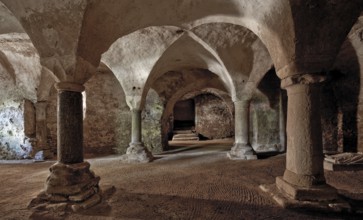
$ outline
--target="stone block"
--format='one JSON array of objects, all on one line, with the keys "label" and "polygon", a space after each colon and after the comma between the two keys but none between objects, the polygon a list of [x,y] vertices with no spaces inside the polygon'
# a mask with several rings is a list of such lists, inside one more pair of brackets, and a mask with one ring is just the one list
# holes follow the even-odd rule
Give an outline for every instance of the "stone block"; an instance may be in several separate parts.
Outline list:
[{"label": "stone block", "polygon": [[335,164],[328,161],[324,161],[324,168],[325,170],[334,171],[358,171],[363,170],[363,164]]},{"label": "stone block", "polygon": [[279,190],[283,192],[291,198],[291,199],[303,201],[324,201],[335,200],[338,198],[336,189],[326,184],[315,186],[314,186],[307,188],[294,185],[291,184],[287,182],[281,177],[277,177],[276,180],[276,185]]},{"label": "stone block", "polygon": [[306,209],[318,211],[335,212],[352,212],[351,207],[349,203],[343,200],[338,198],[334,200],[317,201],[299,200],[294,199],[287,195],[276,187],[276,184],[271,184],[269,185],[260,185],[260,189],[265,192],[269,194],[277,204],[284,208],[295,209],[302,209],[306,210]]}]

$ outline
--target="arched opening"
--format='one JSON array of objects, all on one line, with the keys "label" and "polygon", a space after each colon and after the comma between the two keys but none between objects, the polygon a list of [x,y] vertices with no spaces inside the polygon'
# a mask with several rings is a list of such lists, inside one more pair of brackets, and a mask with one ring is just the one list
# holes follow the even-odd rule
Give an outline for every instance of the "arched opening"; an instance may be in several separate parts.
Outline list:
[{"label": "arched opening", "polygon": [[277,76],[274,67],[265,74],[259,83],[251,103],[250,126],[251,140],[251,144],[257,153],[270,152],[284,152],[286,148],[286,128],[287,106],[287,96],[286,91],[280,88],[280,80]]},{"label": "arched opening", "polygon": [[361,86],[361,77],[358,56],[349,39],[343,44],[335,62],[333,69],[328,72],[328,76],[326,81],[322,88],[321,109],[321,119],[323,131],[323,148],[325,153],[329,154],[333,154],[345,152],[357,152],[358,148],[358,112],[359,98]]},{"label": "arched opening", "polygon": [[173,116],[174,123],[173,126],[173,136],[172,141],[190,141],[223,139],[232,137],[234,133],[234,122],[233,115],[227,103],[217,95],[208,91],[208,89],[199,91],[195,91],[188,93],[175,103],[174,107]]},{"label": "arched opening", "polygon": [[195,104],[195,100],[191,98],[183,100],[178,100],[180,101],[176,102],[173,110],[173,132],[177,134],[177,131],[186,131],[190,130],[191,131],[195,130],[196,121],[195,108],[196,108]]}]

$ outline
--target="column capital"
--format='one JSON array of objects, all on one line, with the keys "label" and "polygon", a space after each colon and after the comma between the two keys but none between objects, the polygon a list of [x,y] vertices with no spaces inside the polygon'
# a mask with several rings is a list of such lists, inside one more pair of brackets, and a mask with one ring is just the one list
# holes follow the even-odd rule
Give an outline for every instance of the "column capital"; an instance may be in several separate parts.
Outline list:
[{"label": "column capital", "polygon": [[44,108],[48,105],[47,101],[42,101],[44,100],[40,101],[37,101],[35,104],[35,108],[39,110],[39,108]]},{"label": "column capital", "polygon": [[241,99],[233,100],[233,103],[237,104],[240,103],[244,103],[248,104],[253,100],[250,98],[246,99]]},{"label": "column capital", "polygon": [[55,88],[59,91],[68,91],[77,92],[81,92],[85,91],[85,87],[83,85],[71,82],[60,82],[55,84]]},{"label": "column capital", "polygon": [[232,102],[234,103],[235,113],[235,114],[239,111],[236,109],[242,109],[240,108],[249,109],[251,102],[251,100],[250,99],[246,100],[248,99],[244,100],[239,100]]},{"label": "column capital", "polygon": [[306,74],[299,74],[287,77],[281,80],[281,88],[285,89],[288,87],[295,85],[306,85],[320,83],[326,80],[326,74],[324,73],[308,73]]}]

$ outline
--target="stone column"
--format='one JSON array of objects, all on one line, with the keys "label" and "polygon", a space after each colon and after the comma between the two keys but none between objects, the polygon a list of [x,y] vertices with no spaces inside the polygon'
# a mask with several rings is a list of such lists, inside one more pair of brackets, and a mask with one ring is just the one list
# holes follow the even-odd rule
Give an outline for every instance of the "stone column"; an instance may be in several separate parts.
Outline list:
[{"label": "stone column", "polygon": [[142,124],[141,117],[141,110],[137,110],[135,109],[131,111],[132,113],[132,125],[131,140],[131,144],[135,145],[139,145],[142,144],[141,124]]},{"label": "stone column", "polygon": [[131,138],[131,142],[127,150],[126,154],[121,157],[121,160],[126,162],[133,163],[145,163],[149,162],[153,160],[153,157],[150,151],[146,148],[142,142],[142,129],[141,110],[139,109],[133,109],[131,110],[132,116],[132,123]]},{"label": "stone column", "polygon": [[250,145],[249,136],[249,114],[250,100],[244,100],[240,101],[234,101],[235,111],[235,142],[230,152],[227,153],[227,155],[230,159],[249,160],[254,159],[258,159],[253,149]]},{"label": "stone column", "polygon": [[332,200],[337,198],[336,190],[325,183],[323,164],[322,133],[321,129],[320,112],[319,101],[320,103],[320,87],[319,83],[326,79],[321,75],[304,74],[292,77],[282,80],[282,87],[286,89],[288,93],[287,131],[287,139],[286,168],[283,177],[276,177],[276,187],[285,195],[289,198],[296,200],[307,200],[312,201],[317,200],[321,201],[326,200]]},{"label": "stone column", "polygon": [[279,152],[285,152],[286,150],[286,116],[285,111],[286,107],[285,103],[286,99],[285,100],[286,95],[283,94],[283,91],[280,91],[279,110],[279,133],[280,145]]},{"label": "stone column", "polygon": [[30,208],[39,208],[51,211],[54,207],[54,203],[59,203],[66,210],[68,206],[75,211],[79,209],[91,207],[101,201],[101,197],[98,184],[101,177],[96,176],[90,169],[90,164],[83,161],[83,121],[82,98],[81,92],[84,91],[84,86],[77,84],[65,82],[55,84],[55,86],[58,92],[57,125],[57,144],[58,162],[50,167],[50,174],[46,181],[45,190],[41,193],[29,205]]},{"label": "stone column", "polygon": [[57,149],[58,161],[62,163],[70,164],[81,163],[83,162],[83,118],[82,95],[82,91],[84,91],[84,87],[80,85],[73,84],[71,89],[68,83],[68,87],[63,84],[59,83],[55,85],[58,92],[57,115]]},{"label": "stone column", "polygon": [[38,158],[41,159],[49,159],[54,157],[53,153],[50,148],[50,147],[47,142],[47,138],[48,134],[47,133],[46,116],[47,102],[45,101],[39,101],[35,104],[36,114],[36,137],[37,143],[36,141],[37,150],[39,151],[43,151],[43,155],[41,156],[44,158]]}]

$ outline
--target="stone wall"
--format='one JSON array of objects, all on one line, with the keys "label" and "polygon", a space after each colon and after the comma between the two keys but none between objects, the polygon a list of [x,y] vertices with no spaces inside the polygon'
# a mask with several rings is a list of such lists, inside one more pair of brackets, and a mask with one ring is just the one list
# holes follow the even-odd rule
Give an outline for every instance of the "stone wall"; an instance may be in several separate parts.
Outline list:
[{"label": "stone wall", "polygon": [[31,152],[32,148],[29,138],[25,136],[24,129],[24,108],[23,101],[7,101],[0,106],[0,159],[23,159],[28,157]]},{"label": "stone wall", "polygon": [[84,119],[84,147],[85,153],[98,154],[96,155],[109,154],[117,152],[121,153],[126,152],[126,149],[130,141],[131,121],[131,116],[129,108],[126,103],[123,90],[120,84],[111,72],[104,72],[96,75],[89,80],[85,85],[86,89],[84,97],[86,100],[86,107]]},{"label": "stone wall", "polygon": [[196,111],[195,122],[196,126],[195,127],[196,132],[205,137],[209,139],[218,139],[230,137],[234,136],[234,119],[229,108],[227,106],[220,98],[211,94],[203,94],[197,96],[194,98]]},{"label": "stone wall", "polygon": [[146,147],[153,153],[159,153],[163,151],[162,141],[161,126],[161,117],[164,110],[163,103],[156,92],[152,89],[150,89],[147,95],[146,99],[145,108],[142,113],[142,139]]},{"label": "stone wall", "polygon": [[[131,140],[131,112],[125,101],[125,95],[120,84],[111,72],[102,72],[91,78],[85,85],[86,88],[84,97],[86,105],[83,125],[84,133],[84,151],[86,154],[97,155],[114,154],[112,153],[124,154]],[[153,153],[162,152],[161,127],[160,119],[163,111],[163,105],[156,92],[151,89],[146,99],[145,109],[142,114],[143,138],[143,142]],[[47,114],[47,124],[49,135],[49,143],[52,147],[53,151],[56,152],[56,145],[57,139],[56,134],[57,130],[56,117],[57,92],[52,88],[50,101],[48,101]]]},{"label": "stone wall", "polygon": [[262,151],[280,149],[279,120],[279,106],[270,106],[269,102],[266,100],[264,101],[252,101],[250,109],[250,141],[253,148],[257,151]]},{"label": "stone wall", "polygon": [[[86,154],[101,155],[116,153],[125,153],[131,138],[131,114],[129,108],[126,103],[124,94],[121,86],[117,80],[111,72],[102,72],[91,78],[85,85],[86,88],[84,97],[86,105],[83,125],[84,133],[84,151]],[[56,103],[57,105],[57,92],[53,88],[48,102],[47,113],[47,122],[49,141],[48,141],[55,153],[56,151],[57,135]]]},{"label": "stone wall", "polygon": [[46,116],[47,130],[47,137],[48,141],[47,142],[52,153],[56,154],[57,152],[57,92],[56,90],[53,86],[51,89],[49,98],[47,102]]},{"label": "stone wall", "polygon": [[[256,151],[267,151],[284,149],[286,137],[285,127],[286,123],[286,107],[287,101],[286,96],[286,92],[280,89],[280,80],[273,69],[267,72],[260,82],[252,100],[251,99],[250,112],[250,143]],[[280,121],[283,125],[281,126]]]}]

